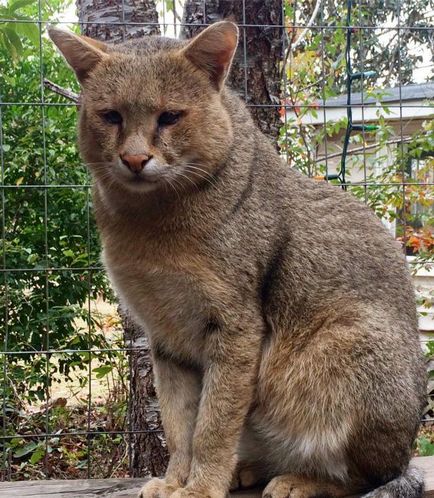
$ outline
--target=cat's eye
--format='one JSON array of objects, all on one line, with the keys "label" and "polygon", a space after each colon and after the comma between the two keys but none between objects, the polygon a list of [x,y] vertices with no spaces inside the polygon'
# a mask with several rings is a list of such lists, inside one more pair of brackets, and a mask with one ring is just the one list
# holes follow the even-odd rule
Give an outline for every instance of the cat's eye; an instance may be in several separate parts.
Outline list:
[{"label": "cat's eye", "polygon": [[117,125],[122,124],[123,119],[120,113],[116,111],[112,110],[108,111],[107,111],[102,114],[103,119],[108,123],[113,125]]},{"label": "cat's eye", "polygon": [[181,111],[167,111],[162,113],[161,113],[159,117],[158,118],[158,126],[161,127],[169,126],[177,123],[183,114],[183,112]]}]

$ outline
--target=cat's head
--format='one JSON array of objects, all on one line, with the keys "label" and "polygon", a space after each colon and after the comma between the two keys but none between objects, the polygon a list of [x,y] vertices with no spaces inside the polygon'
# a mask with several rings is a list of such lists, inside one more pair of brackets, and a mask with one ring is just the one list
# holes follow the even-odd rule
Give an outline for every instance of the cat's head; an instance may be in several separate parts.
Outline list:
[{"label": "cat's head", "polygon": [[93,172],[97,182],[129,191],[144,192],[159,190],[170,191],[170,186],[176,191],[210,180],[227,153],[232,141],[231,122],[222,100],[222,91],[238,41],[238,29],[234,23],[223,21],[210,26],[189,42],[156,37],[151,37],[118,45],[110,45],[55,28],[49,29],[49,35],[74,70],[82,88],[79,132],[81,154]]}]

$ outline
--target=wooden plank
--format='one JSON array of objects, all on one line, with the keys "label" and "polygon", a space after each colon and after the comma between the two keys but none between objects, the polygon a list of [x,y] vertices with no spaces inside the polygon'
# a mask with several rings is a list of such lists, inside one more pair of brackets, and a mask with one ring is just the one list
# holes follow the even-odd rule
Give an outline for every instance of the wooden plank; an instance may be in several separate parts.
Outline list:
[{"label": "wooden plank", "polygon": [[[88,480],[65,480],[31,481],[23,481],[7,483],[0,483],[0,498],[19,498],[23,497],[42,498],[52,497],[61,498],[99,498],[103,497],[116,498],[137,498],[139,491],[146,481],[146,479],[92,479]],[[244,491],[231,494],[231,498],[261,498],[261,491]]]},{"label": "wooden plank", "polygon": [[[0,498],[19,498],[23,497],[42,498],[52,497],[61,498],[99,498],[103,497],[114,498],[136,498],[140,489],[146,481],[145,479],[93,479],[89,480],[71,480],[31,481],[25,481],[5,483],[0,483]],[[418,467],[424,472],[426,488],[424,498],[434,498],[434,456],[430,457],[418,457],[412,460],[412,464]],[[261,494],[260,489],[256,491],[249,491],[239,492],[231,494],[231,498],[260,498]]]},{"label": "wooden plank", "polygon": [[434,456],[430,456],[428,457],[417,457],[412,460],[412,464],[416,466],[421,469],[424,473],[425,481],[425,491],[424,498],[434,498]]},{"label": "wooden plank", "polygon": [[92,498],[96,497],[137,498],[138,493],[145,480],[143,479],[92,479],[90,480],[69,480],[27,481],[6,483],[0,485],[0,496],[5,498],[20,497],[25,497],[42,498],[47,497]]}]

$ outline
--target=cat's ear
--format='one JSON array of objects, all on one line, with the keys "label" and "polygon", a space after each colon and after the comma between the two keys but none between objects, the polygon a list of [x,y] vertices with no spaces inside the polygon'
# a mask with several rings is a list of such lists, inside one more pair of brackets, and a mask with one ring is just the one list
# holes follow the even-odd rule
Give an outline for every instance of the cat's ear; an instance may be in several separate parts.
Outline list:
[{"label": "cat's ear", "polygon": [[220,90],[228,73],[237,47],[239,30],[235,23],[227,21],[222,21],[213,24],[207,28],[194,38],[183,50],[184,55],[188,59],[197,67],[204,71],[208,74],[213,85]]},{"label": "cat's ear", "polygon": [[75,72],[79,81],[82,82],[85,80],[92,69],[105,58],[109,56],[106,53],[107,46],[103,43],[84,36],[80,36],[68,31],[58,29],[50,26],[48,33],[51,39],[63,55],[68,63]]}]

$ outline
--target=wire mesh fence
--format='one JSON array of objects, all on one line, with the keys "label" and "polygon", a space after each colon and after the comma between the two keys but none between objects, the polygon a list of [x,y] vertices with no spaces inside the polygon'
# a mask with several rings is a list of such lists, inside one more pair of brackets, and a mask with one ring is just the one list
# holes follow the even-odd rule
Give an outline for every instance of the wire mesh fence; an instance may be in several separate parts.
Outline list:
[{"label": "wire mesh fence", "polygon": [[[143,346],[125,339],[115,302],[99,258],[100,247],[93,219],[90,178],[76,151],[76,103],[51,90],[46,78],[73,93],[80,90],[45,34],[50,22],[116,42],[131,37],[162,33],[170,37],[190,36],[214,21],[228,16],[240,26],[240,42],[230,83],[248,105],[260,127],[274,140],[287,164],[320,181],[332,181],[370,205],[406,251],[418,294],[422,345],[434,355],[432,305],[434,288],[434,129],[433,14],[429,1],[417,0],[410,7],[407,2],[355,1],[340,5],[325,1],[300,2],[287,0],[256,2],[241,0],[228,6],[223,2],[178,0],[146,1],[139,6],[126,0],[113,2],[77,2],[78,15],[69,1],[14,1],[0,2],[0,140],[2,253],[0,292],[2,349],[0,353],[2,396],[1,425],[1,479],[103,477],[134,474],[135,436],[161,430],[157,422],[144,430],[132,421],[131,358]],[[434,420],[434,393],[429,393],[421,442],[434,445],[430,429]],[[353,128],[346,156],[345,177],[342,173],[342,152],[350,108]],[[348,100],[348,55],[352,62],[352,98]]]}]

